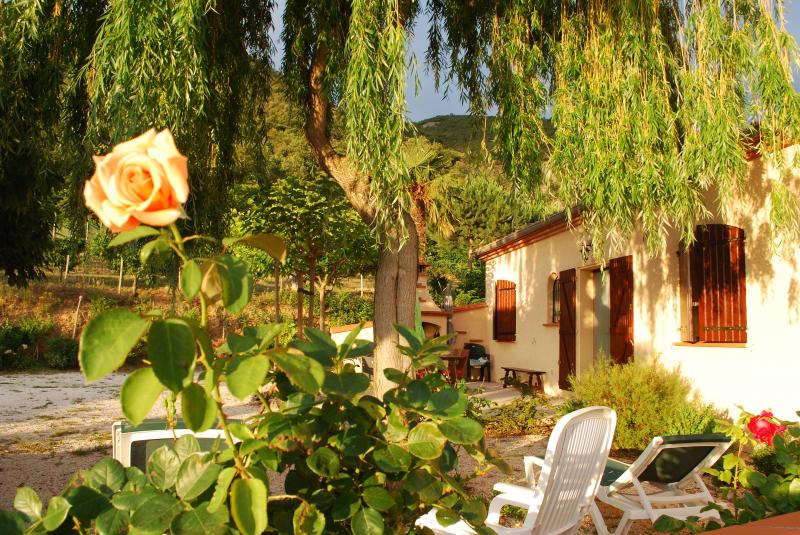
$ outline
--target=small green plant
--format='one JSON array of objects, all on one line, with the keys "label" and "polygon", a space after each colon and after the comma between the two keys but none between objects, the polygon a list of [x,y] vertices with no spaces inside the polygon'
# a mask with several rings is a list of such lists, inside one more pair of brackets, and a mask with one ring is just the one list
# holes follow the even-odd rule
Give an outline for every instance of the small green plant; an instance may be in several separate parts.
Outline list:
[{"label": "small green plant", "polygon": [[482,418],[487,434],[494,436],[510,436],[545,433],[550,431],[549,421],[545,421],[540,415],[540,408],[547,402],[538,396],[530,396],[517,399],[506,405],[500,407],[496,410]]},{"label": "small green plant", "polygon": [[576,401],[583,406],[604,405],[613,408],[617,414],[617,424],[613,446],[618,449],[644,449],[654,436],[680,434],[698,434],[714,431],[715,415],[712,407],[691,399],[691,385],[677,371],[668,369],[658,362],[643,364],[633,362],[623,365],[612,364],[607,360],[600,360],[577,378],[572,377],[571,382]]},{"label": "small green plant", "polygon": [[373,297],[370,295],[362,297],[356,292],[333,292],[327,300],[328,315],[331,325],[344,325],[372,321],[374,313]]},{"label": "small green plant", "polygon": [[48,339],[47,348],[44,353],[44,360],[49,367],[59,369],[73,369],[78,368],[78,352],[79,346],[78,342],[70,338],[62,337]]},{"label": "small green plant", "polygon": [[91,317],[95,317],[100,314],[119,305],[117,303],[113,298],[98,293],[90,296],[90,309]]}]

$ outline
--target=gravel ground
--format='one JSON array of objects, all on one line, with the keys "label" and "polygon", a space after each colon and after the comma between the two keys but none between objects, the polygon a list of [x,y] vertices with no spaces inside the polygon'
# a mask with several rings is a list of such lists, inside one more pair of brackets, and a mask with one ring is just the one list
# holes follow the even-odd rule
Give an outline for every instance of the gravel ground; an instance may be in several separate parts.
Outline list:
[{"label": "gravel ground", "polygon": [[[111,455],[111,423],[123,417],[119,402],[119,391],[127,372],[113,373],[94,383],[87,385],[78,371],[57,372],[49,371],[32,373],[4,373],[0,378],[0,509],[11,508],[17,487],[28,485],[37,491],[45,503],[52,496],[59,493],[69,484],[73,474],[92,465],[104,457]],[[525,484],[522,455],[544,455],[548,437],[535,435],[525,435],[515,437],[489,438],[486,443],[508,459],[514,473],[509,476],[495,470],[469,481],[468,487],[472,493],[491,499],[493,485],[500,481]],[[230,416],[244,417],[255,412],[257,407],[238,401],[223,391]],[[602,508],[609,527],[613,529],[620,517],[612,509]],[[466,454],[462,458],[461,473],[469,473],[476,465]],[[630,534],[652,533],[647,523],[635,523]],[[162,403],[157,403],[149,417],[163,417],[165,413]],[[580,533],[591,534],[597,533],[588,518]],[[281,478],[276,478],[273,485],[282,486]]]}]

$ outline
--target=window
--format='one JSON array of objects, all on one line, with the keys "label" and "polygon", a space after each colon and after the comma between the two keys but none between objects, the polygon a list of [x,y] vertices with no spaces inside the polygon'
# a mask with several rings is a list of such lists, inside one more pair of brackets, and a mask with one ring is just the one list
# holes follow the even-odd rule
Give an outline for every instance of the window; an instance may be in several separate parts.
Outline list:
[{"label": "window", "polygon": [[552,273],[549,277],[548,282],[548,287],[547,291],[548,297],[547,307],[546,324],[558,324],[560,320],[560,288],[558,275],[556,273]]},{"label": "window", "polygon": [[493,323],[494,333],[494,339],[501,341],[515,341],[516,327],[516,285],[512,282],[504,280],[497,280],[495,286],[495,303]]},{"label": "window", "polygon": [[681,340],[691,342],[743,343],[747,341],[745,255],[744,245],[745,237],[743,229],[719,224],[697,226],[696,241],[688,248],[682,247],[679,253],[680,300],[681,314]]}]

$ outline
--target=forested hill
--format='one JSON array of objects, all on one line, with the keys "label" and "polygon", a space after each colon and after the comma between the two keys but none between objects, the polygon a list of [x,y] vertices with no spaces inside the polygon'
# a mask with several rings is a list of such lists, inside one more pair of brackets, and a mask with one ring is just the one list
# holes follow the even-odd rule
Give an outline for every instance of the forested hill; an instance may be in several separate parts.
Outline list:
[{"label": "forested hill", "polygon": [[[420,135],[439,143],[446,148],[463,152],[473,151],[479,149],[484,138],[491,149],[493,143],[492,126],[495,116],[488,116],[484,118],[467,115],[441,115],[425,119],[414,123]],[[543,124],[546,132],[551,138],[553,135],[553,127],[549,119],[544,119]]]},{"label": "forested hill", "polygon": [[439,143],[446,148],[463,152],[480,149],[481,143],[484,138],[484,132],[488,144],[491,145],[491,128],[494,117],[490,116],[485,119],[468,115],[451,115],[437,116],[425,119],[415,123],[419,134],[431,140]]}]

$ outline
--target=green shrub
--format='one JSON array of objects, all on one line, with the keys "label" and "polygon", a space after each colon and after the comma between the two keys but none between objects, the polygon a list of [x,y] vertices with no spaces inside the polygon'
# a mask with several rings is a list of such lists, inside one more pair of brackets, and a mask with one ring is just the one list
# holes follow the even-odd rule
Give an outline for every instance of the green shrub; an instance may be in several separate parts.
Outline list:
[{"label": "green shrub", "polygon": [[764,474],[777,473],[780,471],[780,465],[777,459],[775,448],[765,444],[763,444],[754,448],[750,455],[751,463],[756,470]]},{"label": "green shrub", "polygon": [[47,343],[47,349],[44,354],[45,361],[49,367],[59,369],[73,369],[78,368],[78,349],[79,345],[77,341],[70,338],[63,337],[51,338]]},{"label": "green shrub", "polygon": [[641,364],[633,362],[625,365],[615,365],[606,360],[601,360],[576,379],[571,377],[571,382],[577,401],[584,406],[603,405],[613,408],[617,414],[617,424],[613,446],[618,449],[643,449],[655,435],[690,434],[710,432],[714,426],[714,413],[712,407],[701,404],[691,398],[691,385],[676,371],[667,369],[659,363]]},{"label": "green shrub", "polygon": [[373,298],[371,294],[366,294],[362,298],[358,292],[332,292],[328,299],[328,315],[329,321],[332,326],[339,325],[344,325],[372,321],[374,314],[374,309]]},{"label": "green shrub", "polygon": [[117,302],[112,298],[102,294],[90,295],[90,307],[91,317],[95,317],[105,311],[119,306]]},{"label": "green shrub", "polygon": [[0,368],[9,369],[26,369],[37,365],[41,347],[44,343],[45,336],[53,329],[54,325],[52,321],[35,318],[24,320],[17,324],[6,323],[0,324]]}]

